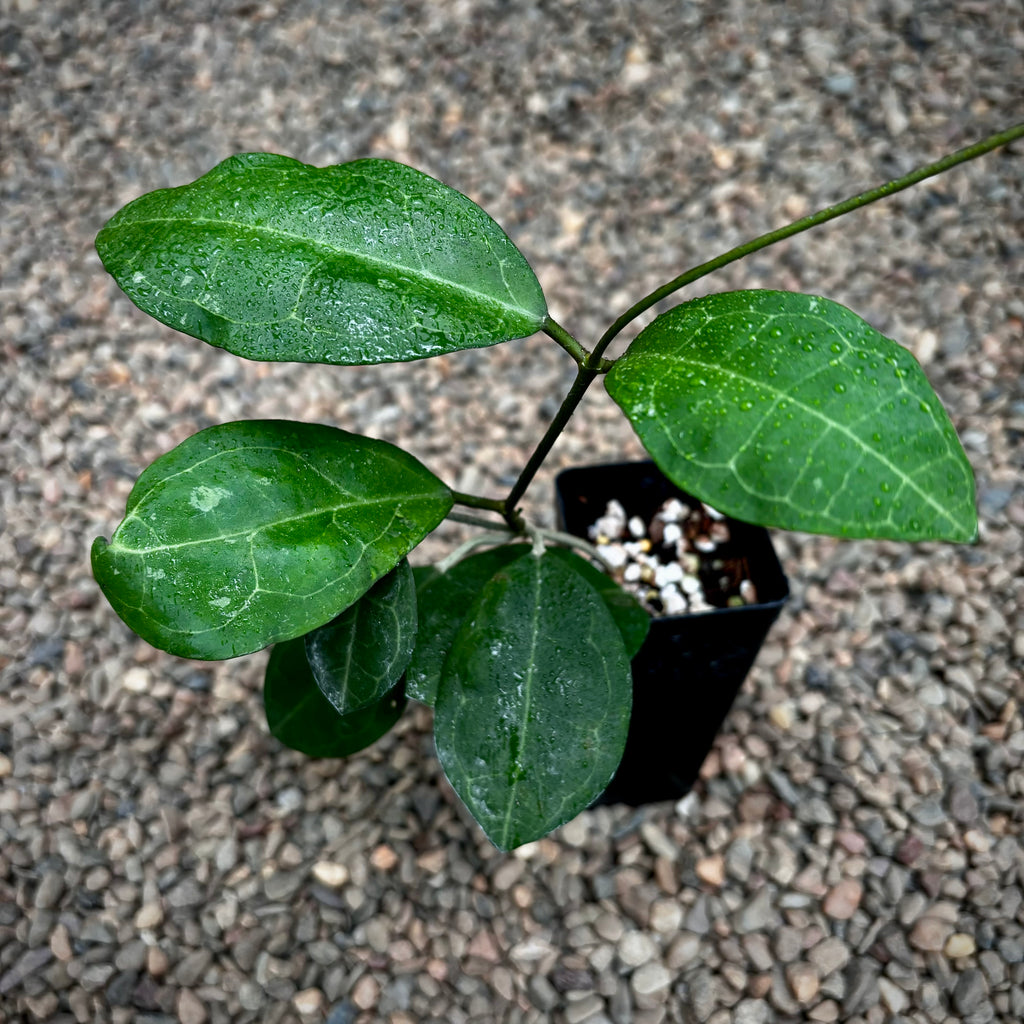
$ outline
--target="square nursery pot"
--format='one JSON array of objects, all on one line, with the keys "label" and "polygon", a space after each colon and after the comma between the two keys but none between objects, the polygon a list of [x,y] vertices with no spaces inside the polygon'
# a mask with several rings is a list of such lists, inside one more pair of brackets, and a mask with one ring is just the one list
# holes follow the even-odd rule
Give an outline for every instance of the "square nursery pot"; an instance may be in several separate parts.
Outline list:
[{"label": "square nursery pot", "polygon": [[[726,518],[730,537],[714,554],[719,559],[741,558],[757,592],[754,603],[699,612],[653,617],[649,634],[633,661],[633,710],[624,757],[614,779],[596,803],[622,803],[637,806],[651,802],[678,799],[688,793],[769,630],[789,595],[788,585],[766,529]],[[555,480],[559,529],[588,540],[588,528],[604,513],[609,500],[616,499],[624,506],[628,517],[639,516],[647,523],[668,498],[675,497],[694,507],[699,503],[669,482],[651,461],[574,468],[561,472]]]}]

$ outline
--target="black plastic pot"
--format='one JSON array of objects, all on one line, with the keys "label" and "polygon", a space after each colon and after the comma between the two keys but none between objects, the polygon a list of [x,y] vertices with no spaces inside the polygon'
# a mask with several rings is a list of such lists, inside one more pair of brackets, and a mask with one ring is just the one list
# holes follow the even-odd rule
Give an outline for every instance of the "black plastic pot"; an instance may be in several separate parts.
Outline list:
[{"label": "black plastic pot", "polygon": [[[635,806],[683,797],[689,791],[764,640],[789,595],[788,584],[766,529],[729,519],[732,550],[744,554],[759,603],[698,613],[653,618],[647,639],[633,661],[633,710],[624,757],[612,782],[596,803],[623,803]],[[556,477],[557,514],[560,529],[586,539],[589,526],[603,514],[610,499],[621,501],[629,516],[638,515],[648,521],[667,498],[674,496],[686,501],[688,497],[663,476],[652,461],[571,468]]]}]

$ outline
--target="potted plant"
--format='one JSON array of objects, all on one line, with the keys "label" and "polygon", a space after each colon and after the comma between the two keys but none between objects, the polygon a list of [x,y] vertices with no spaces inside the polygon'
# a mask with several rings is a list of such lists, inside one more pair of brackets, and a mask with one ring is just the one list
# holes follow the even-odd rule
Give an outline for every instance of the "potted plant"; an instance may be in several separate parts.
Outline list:
[{"label": "potted plant", "polygon": [[649,628],[631,663],[633,682],[632,708],[626,746],[614,777],[597,802],[638,805],[684,796],[691,788],[771,626],[789,596],[788,583],[766,529],[725,518],[676,486],[650,461],[573,468],[560,472],[555,481],[558,525],[574,536],[594,538],[599,554],[615,579],[642,603],[650,616]]},{"label": "potted plant", "polygon": [[[518,508],[521,497],[590,385],[600,376],[661,471],[675,484],[735,521],[842,536],[971,542],[977,530],[972,473],[948,417],[913,357],[847,309],[824,298],[777,291],[739,291],[694,298],[656,317],[616,360],[604,354],[623,328],[661,299],[742,256],[891,194],[1024,135],[1022,124],[710,260],[663,285],[620,315],[590,350],[550,316],[536,275],[503,231],[471,200],[423,173],[387,160],[366,160],[320,169],[271,153],[233,156],[191,184],[146,194],[117,213],[98,234],[97,247],[105,266],[135,305],[164,323],[244,358],[346,365],[417,359],[543,332],[575,359],[576,380],[508,495],[502,499],[453,491],[411,455],[390,444],[319,424],[278,421],[231,422],[201,430],[147,467],[132,489],[122,524],[92,545],[93,574],[118,615],[147,642],[179,656],[220,660],[270,647],[264,696],[270,730],[284,742],[314,756],[342,756],[369,744],[395,722],[408,695],[433,705],[437,753],[452,786],[494,843],[505,850],[540,837],[601,796],[616,770],[626,744],[633,694],[630,661],[641,646],[651,618],[611,577],[596,570],[591,541],[528,524]],[[479,534],[434,567],[411,568],[405,557],[447,516],[482,528]]]}]

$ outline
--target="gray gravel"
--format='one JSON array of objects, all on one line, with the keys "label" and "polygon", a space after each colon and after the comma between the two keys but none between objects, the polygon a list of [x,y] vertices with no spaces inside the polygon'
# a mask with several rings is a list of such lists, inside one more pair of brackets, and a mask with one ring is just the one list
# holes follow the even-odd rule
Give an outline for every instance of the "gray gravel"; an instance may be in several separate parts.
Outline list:
[{"label": "gray gravel", "polygon": [[[139,469],[199,427],[235,418],[281,416],[326,421],[403,444],[458,488],[500,494],[571,379],[571,361],[542,337],[405,366],[334,370],[250,364],[171,333],[137,313],[103,274],[90,242],[106,217],[139,192],[192,179],[234,151],[265,148],[319,164],[374,154],[408,161],[470,193],[503,223],[536,266],[556,317],[590,340],[617,311],[688,264],[1022,118],[1024,33],[1018,0],[986,2],[523,4],[138,3],[16,0],[0,5],[0,296],[4,384],[0,407],[0,1021],[92,1022],[609,1022],[1005,1022],[1024,1020],[1024,686],[1024,388],[1024,149],[999,154],[725,271],[705,287],[771,286],[821,292],[847,304],[916,351],[946,404],[978,473],[982,537],[976,548],[777,538],[795,591],[691,796],[676,806],[599,808],[512,856],[495,853],[455,805],[432,756],[428,713],[414,712],[377,748],[346,761],[311,763],[278,747],[261,720],[261,655],[222,665],[175,661],[134,640],[101,599],[86,567],[91,537],[110,534]],[[550,478],[560,466],[639,453],[628,425],[597,390],[528,495],[529,512],[550,523]],[[449,549],[457,529],[429,541],[427,554]]]}]

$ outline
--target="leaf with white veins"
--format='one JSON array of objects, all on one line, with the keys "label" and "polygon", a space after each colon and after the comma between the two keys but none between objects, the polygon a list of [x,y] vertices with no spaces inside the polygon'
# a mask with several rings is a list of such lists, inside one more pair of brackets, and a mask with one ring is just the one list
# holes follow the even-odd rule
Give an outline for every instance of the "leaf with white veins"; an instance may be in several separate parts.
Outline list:
[{"label": "leaf with white veins", "polygon": [[542,328],[548,313],[540,285],[526,260],[498,225],[470,199],[422,172],[389,160],[367,159],[319,169],[273,153],[250,153],[230,157],[191,184],[144,194],[117,213],[100,232],[95,245],[106,268],[138,307],[171,327],[249,359],[354,364],[409,360],[526,337]]},{"label": "leaf with white veins", "polygon": [[109,543],[98,537],[91,550],[94,576],[116,612],[139,636],[165,651],[187,657],[219,660],[254,651],[275,642],[302,635],[332,619],[387,573],[446,516],[453,502],[450,490],[414,458],[393,445],[325,426],[284,421],[248,421],[211,427],[190,437],[142,472],[129,497],[125,516]]},{"label": "leaf with white veins", "polygon": [[401,680],[375,702],[347,714],[340,714],[318,688],[307,659],[303,639],[297,638],[274,645],[268,660],[264,684],[264,707],[270,732],[283,744],[310,757],[345,757],[364,749],[385,734],[399,719],[406,703]]},{"label": "leaf with white veins", "polygon": [[978,534],[973,473],[948,417],[913,356],[844,307],[827,299],[787,292],[741,291],[707,296],[672,308],[642,331],[608,374],[605,385],[662,471],[678,486],[734,518],[761,525],[850,537],[970,541]]},{"label": "leaf with white veins", "polygon": [[304,636],[306,656],[318,687],[340,714],[348,714],[382,699],[403,674],[412,654],[417,632],[416,596],[412,570],[404,558],[398,566],[334,619]]},{"label": "leaf with white veins", "polygon": [[487,583],[456,636],[444,666],[435,704],[435,739],[439,759],[452,786],[495,845],[507,850],[541,837],[588,806],[606,788],[623,754],[633,696],[630,664],[620,632],[599,593],[560,556],[529,554],[500,569]]}]

